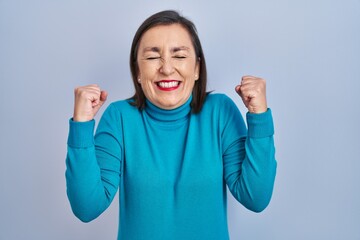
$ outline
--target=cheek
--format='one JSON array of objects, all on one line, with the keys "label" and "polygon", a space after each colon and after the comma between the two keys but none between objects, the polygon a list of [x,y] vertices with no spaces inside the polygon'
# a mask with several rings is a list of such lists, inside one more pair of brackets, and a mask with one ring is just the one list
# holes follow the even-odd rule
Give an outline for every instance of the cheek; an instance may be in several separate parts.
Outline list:
[{"label": "cheek", "polygon": [[157,68],[156,64],[140,64],[139,67],[139,77],[145,80],[149,80],[148,79],[153,77],[156,73],[157,72]]},{"label": "cheek", "polygon": [[141,86],[145,94],[147,95],[154,91],[154,86],[153,86],[151,81],[144,79],[144,82],[143,80]]},{"label": "cheek", "polygon": [[194,77],[197,73],[196,72],[195,64],[193,63],[183,62],[185,63],[183,63],[179,65],[179,69],[181,69],[181,71],[183,74],[183,76],[189,78],[194,79]]}]

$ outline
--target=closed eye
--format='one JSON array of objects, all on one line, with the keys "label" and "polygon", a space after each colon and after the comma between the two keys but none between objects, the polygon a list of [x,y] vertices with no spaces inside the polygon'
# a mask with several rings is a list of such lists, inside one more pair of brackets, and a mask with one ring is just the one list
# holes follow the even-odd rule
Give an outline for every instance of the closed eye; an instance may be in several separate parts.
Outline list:
[{"label": "closed eye", "polygon": [[185,59],[187,57],[183,56],[174,56],[174,58],[181,59]]},{"label": "closed eye", "polygon": [[149,60],[153,60],[161,58],[159,57],[148,57],[145,59]]}]

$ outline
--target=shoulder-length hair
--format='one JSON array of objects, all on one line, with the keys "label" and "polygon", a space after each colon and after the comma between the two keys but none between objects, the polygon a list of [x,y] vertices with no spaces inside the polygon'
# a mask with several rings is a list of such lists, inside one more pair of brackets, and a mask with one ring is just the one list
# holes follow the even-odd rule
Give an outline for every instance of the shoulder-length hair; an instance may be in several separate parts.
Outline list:
[{"label": "shoulder-length hair", "polygon": [[204,103],[206,96],[207,75],[205,59],[199,38],[197,32],[195,25],[191,21],[186,18],[182,16],[177,12],[172,10],[165,10],[157,13],[151,16],[144,21],[138,29],[133,39],[130,54],[130,66],[132,78],[135,89],[135,93],[131,100],[133,100],[132,104],[137,107],[141,110],[145,107],[146,98],[140,85],[137,80],[139,70],[138,65],[137,59],[138,49],[141,38],[146,31],[153,27],[160,25],[164,25],[179,24],[185,28],[188,32],[191,38],[192,43],[195,50],[196,58],[200,65],[199,77],[194,86],[192,93],[192,100],[191,105],[193,113],[199,113]]}]

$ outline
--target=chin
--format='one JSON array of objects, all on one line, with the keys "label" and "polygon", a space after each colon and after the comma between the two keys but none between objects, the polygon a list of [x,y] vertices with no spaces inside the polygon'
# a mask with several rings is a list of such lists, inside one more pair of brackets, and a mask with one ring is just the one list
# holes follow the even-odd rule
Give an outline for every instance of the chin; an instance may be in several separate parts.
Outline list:
[{"label": "chin", "polygon": [[176,104],[168,104],[166,105],[163,104],[159,105],[160,107],[161,108],[168,110],[174,109],[178,107]]},{"label": "chin", "polygon": [[174,102],[161,102],[157,105],[161,108],[169,110],[176,108],[181,105],[178,101]]}]

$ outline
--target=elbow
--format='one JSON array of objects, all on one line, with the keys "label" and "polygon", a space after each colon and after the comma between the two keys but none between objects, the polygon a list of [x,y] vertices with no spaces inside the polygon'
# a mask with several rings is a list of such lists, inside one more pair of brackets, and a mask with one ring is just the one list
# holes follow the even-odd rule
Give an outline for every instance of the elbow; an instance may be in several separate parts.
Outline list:
[{"label": "elbow", "polygon": [[255,196],[253,195],[246,199],[247,200],[241,203],[249,210],[256,213],[260,213],[264,211],[268,206],[271,200],[272,196],[272,191],[269,192],[265,194],[257,194],[257,196]]},{"label": "elbow", "polygon": [[70,203],[71,209],[76,218],[78,218],[81,222],[86,223],[90,222],[98,217],[101,213],[98,208],[94,208],[94,206],[84,201],[70,201]]},{"label": "elbow", "polygon": [[97,218],[97,215],[90,214],[85,212],[78,212],[73,210],[74,215],[82,222],[84,223],[88,223]]},{"label": "elbow", "polygon": [[269,205],[272,198],[274,186],[276,169],[276,164],[272,174],[270,174],[268,178],[267,177],[263,183],[264,184],[259,184],[253,189],[252,190],[254,191],[249,191],[248,201],[246,207],[250,210],[256,213],[259,213],[264,211],[268,206]]},{"label": "elbow", "polygon": [[97,203],[94,203],[94,201],[90,201],[88,200],[89,198],[84,197],[80,195],[74,194],[69,194],[72,193],[68,191],[68,197],[71,208],[72,211],[76,218],[78,218],[81,222],[85,223],[89,223],[95,219],[102,213],[102,209],[106,209],[105,208],[101,208],[103,207]]},{"label": "elbow", "polygon": [[260,213],[264,211],[267,207],[269,204],[269,200],[268,202],[262,203],[253,204],[245,205],[244,206],[249,210],[256,213]]},{"label": "elbow", "polygon": [[88,223],[92,221],[93,219],[94,221],[94,218],[82,217],[78,217],[77,215],[77,217],[80,221],[84,223]]}]

